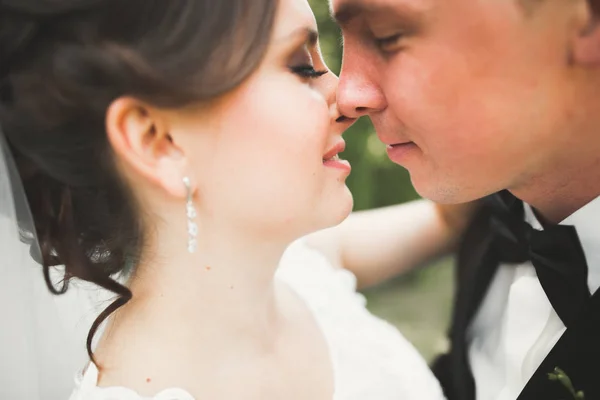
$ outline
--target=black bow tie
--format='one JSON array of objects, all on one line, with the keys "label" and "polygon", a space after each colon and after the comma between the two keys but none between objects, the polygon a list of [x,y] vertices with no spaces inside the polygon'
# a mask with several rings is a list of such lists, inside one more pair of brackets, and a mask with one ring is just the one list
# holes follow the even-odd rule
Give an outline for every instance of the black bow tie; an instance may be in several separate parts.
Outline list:
[{"label": "black bow tie", "polygon": [[529,261],[533,264],[542,287],[554,309],[566,327],[571,326],[585,306],[591,296],[587,282],[588,270],[585,255],[574,227],[565,225],[553,225],[541,231],[532,228],[524,219],[523,203],[506,191],[495,194],[490,198],[493,203],[493,214],[491,218],[491,229],[495,235],[493,246],[498,255],[500,262],[511,263],[521,263]]}]

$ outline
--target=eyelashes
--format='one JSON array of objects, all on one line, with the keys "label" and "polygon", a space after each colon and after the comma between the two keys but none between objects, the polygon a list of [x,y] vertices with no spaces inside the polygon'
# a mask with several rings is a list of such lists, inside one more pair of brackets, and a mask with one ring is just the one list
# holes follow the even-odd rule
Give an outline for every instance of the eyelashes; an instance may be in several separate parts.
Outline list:
[{"label": "eyelashes", "polygon": [[400,33],[389,36],[380,38],[374,37],[373,42],[376,48],[384,52],[389,52],[398,49],[401,42],[405,35]]},{"label": "eyelashes", "polygon": [[294,66],[290,67],[291,72],[303,78],[308,79],[316,79],[328,73],[328,70],[320,70],[322,71],[315,70],[314,66],[306,64],[308,65],[302,65]]}]

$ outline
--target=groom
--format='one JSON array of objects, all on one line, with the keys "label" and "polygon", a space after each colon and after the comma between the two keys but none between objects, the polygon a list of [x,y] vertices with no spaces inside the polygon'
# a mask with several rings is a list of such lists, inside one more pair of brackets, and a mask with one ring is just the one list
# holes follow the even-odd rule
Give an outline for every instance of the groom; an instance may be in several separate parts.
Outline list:
[{"label": "groom", "polygon": [[507,400],[600,399],[600,290],[600,155],[600,0],[330,0],[333,14],[343,30],[344,54],[338,98],[340,111],[350,118],[369,115],[392,160],[408,169],[415,188],[423,196],[442,203],[457,203],[483,198],[483,206],[466,234],[458,255],[457,292],[450,335],[451,349],[432,366],[450,400]]}]

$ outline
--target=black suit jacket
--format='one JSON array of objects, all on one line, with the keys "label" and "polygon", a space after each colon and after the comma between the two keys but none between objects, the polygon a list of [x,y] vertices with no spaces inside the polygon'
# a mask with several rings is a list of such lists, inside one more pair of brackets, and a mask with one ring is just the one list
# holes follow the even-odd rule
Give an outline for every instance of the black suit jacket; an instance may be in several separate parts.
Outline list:
[{"label": "black suit jacket", "polygon": [[[468,328],[485,296],[498,268],[500,258],[492,243],[493,235],[490,225],[495,210],[491,206],[493,195],[484,200],[484,204],[465,233],[457,255],[457,265],[455,279],[457,287],[449,336],[451,347],[448,353],[437,358],[431,368],[440,381],[448,400],[475,400],[475,384],[468,360],[467,353],[469,344],[467,336]],[[600,292],[596,292],[587,308],[576,323],[566,331],[535,373],[519,396],[517,400],[569,400],[573,398],[567,389],[559,382],[550,380],[548,375],[558,366],[572,379],[574,389],[584,391],[585,400],[600,400]]]}]

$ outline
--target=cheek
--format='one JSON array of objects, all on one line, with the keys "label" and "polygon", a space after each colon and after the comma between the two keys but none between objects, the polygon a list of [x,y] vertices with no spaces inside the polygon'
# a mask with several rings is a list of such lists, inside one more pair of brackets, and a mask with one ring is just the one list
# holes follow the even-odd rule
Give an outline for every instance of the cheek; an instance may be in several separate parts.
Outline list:
[{"label": "cheek", "polygon": [[466,142],[471,142],[479,138],[485,142],[483,132],[475,133],[481,126],[485,126],[485,121],[488,117],[476,92],[479,90],[464,69],[455,61],[444,59],[444,52],[434,52],[430,55],[426,54],[399,56],[395,62],[388,65],[383,87],[392,88],[387,95],[389,107],[394,115],[401,123],[410,139],[416,142],[426,154],[437,149],[462,148]]},{"label": "cheek", "polygon": [[[481,59],[463,56],[468,52],[456,52],[450,45],[419,49],[419,53],[402,55],[387,66],[385,87],[402,88],[390,92],[388,96],[390,108],[406,128],[408,136],[419,145],[432,164],[445,168],[457,168],[461,165],[496,163],[511,157],[520,157],[529,145],[531,135],[526,133],[532,121],[539,120],[534,110],[524,105],[539,102],[539,78],[521,76],[500,65],[489,65],[487,55],[483,54]],[[497,148],[505,148],[506,152],[498,152]]]},{"label": "cheek", "polygon": [[209,191],[216,207],[240,220],[260,221],[263,225],[287,223],[293,218],[304,215],[312,208],[323,186],[321,156],[326,145],[329,122],[327,106],[322,97],[307,86],[286,77],[279,80],[272,77],[260,79],[245,87],[227,107],[222,117],[218,135],[213,147],[214,152]]},{"label": "cheek", "polygon": [[487,69],[487,75],[478,75],[471,69],[477,65],[441,49],[429,54],[421,54],[417,57],[405,57],[395,66],[396,74],[388,74],[387,87],[403,88],[390,93],[389,104],[409,136],[422,149],[422,154],[409,167],[414,184],[420,194],[442,201],[452,197],[460,188],[461,200],[476,198],[519,183],[535,170],[553,150],[545,144],[557,141],[551,138],[557,128],[560,103],[552,103],[550,99],[558,99],[556,77],[551,74],[524,74],[500,63]]}]

